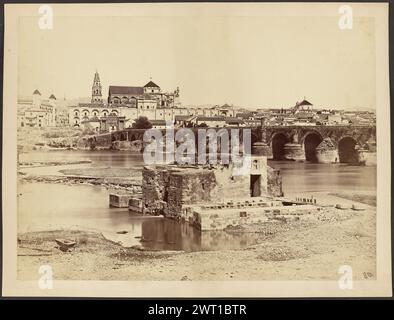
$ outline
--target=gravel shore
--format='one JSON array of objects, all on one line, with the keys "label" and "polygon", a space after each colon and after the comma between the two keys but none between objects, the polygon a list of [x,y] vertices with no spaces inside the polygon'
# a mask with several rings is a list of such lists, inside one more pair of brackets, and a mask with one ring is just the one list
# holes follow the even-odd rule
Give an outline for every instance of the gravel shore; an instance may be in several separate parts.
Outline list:
[{"label": "gravel shore", "polygon": [[[375,265],[376,245],[375,229],[376,209],[368,206],[365,211],[354,211],[348,214],[339,210],[334,216],[326,211],[325,216],[331,215],[330,219],[317,220],[311,223],[299,222],[278,225],[270,229],[264,228],[265,234],[261,228],[255,226],[242,232],[261,232],[261,243],[241,250],[232,250],[189,252],[173,251],[146,251],[133,248],[126,248],[106,239],[99,233],[76,230],[60,230],[18,234],[18,279],[33,280],[39,277],[38,268],[45,263],[52,266],[55,279],[90,280],[334,280],[339,278],[338,270],[341,265],[350,265],[353,269],[354,279],[364,279],[366,274],[370,280],[376,277]],[[76,247],[69,252],[63,252],[56,248],[55,238],[65,238],[74,239],[77,243]]]}]

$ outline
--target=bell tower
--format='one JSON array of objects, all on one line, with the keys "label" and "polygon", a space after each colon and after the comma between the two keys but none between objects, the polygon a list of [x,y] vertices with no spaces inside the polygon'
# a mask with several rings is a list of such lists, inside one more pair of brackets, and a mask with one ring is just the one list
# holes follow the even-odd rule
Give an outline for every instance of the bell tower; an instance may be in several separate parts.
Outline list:
[{"label": "bell tower", "polygon": [[96,70],[94,77],[94,79],[92,87],[92,97],[91,102],[94,103],[101,103],[103,102],[102,97],[102,88],[99,75],[97,71]]}]

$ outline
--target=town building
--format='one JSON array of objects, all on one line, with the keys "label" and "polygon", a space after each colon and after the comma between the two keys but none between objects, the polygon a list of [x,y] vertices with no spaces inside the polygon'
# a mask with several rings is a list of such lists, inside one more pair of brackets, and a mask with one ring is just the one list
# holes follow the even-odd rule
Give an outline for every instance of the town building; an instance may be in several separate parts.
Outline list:
[{"label": "town building", "polygon": [[93,117],[87,120],[83,120],[81,123],[81,128],[86,131],[90,131],[95,133],[99,133],[100,131],[100,120],[97,116],[93,116]]},{"label": "town building", "polygon": [[[77,105],[69,106],[69,125],[77,127],[84,126],[92,124],[91,119],[96,117],[99,119],[102,117],[113,116],[124,117],[125,120],[124,127],[131,127],[134,120],[142,116],[147,117],[150,121],[159,120],[171,121],[175,123],[178,116],[187,118],[191,116],[216,117],[235,117],[236,112],[235,108],[226,104],[221,106],[207,107],[182,107],[180,101],[180,91],[178,86],[173,92],[163,92],[159,85],[151,80],[145,86],[119,86],[109,85],[107,100],[102,97],[102,86],[98,72],[96,71],[93,81],[90,103],[78,103]],[[210,122],[217,122],[214,117]]]},{"label": "town building", "polygon": [[313,107],[312,103],[311,103],[305,99],[300,102],[297,102],[295,106],[293,108],[293,113],[296,114],[300,112],[311,112],[313,111]]},{"label": "town building", "polygon": [[126,118],[123,116],[119,116],[112,114],[100,118],[100,132],[108,132],[117,131],[125,129]]},{"label": "town building", "polygon": [[126,86],[110,86],[108,96],[108,105],[122,105],[128,107],[143,109],[167,108],[172,107],[179,106],[179,87],[174,92],[166,93],[162,92],[160,87],[152,81],[149,81],[144,87]]},{"label": "town building", "polygon": [[17,103],[17,123],[18,127],[42,128],[47,127],[52,127],[56,126],[57,115],[56,114],[56,98],[52,93],[48,99],[43,99],[41,94],[37,88],[30,97],[19,97]]},{"label": "town building", "polygon": [[161,119],[169,119],[173,120],[175,114],[187,114],[187,108],[180,108],[179,95],[179,88],[171,92],[163,92],[159,86],[151,80],[144,87],[128,86],[117,86],[109,85],[108,97],[105,102],[102,95],[102,86],[98,72],[96,71],[93,82],[90,103],[79,103],[73,106],[69,106],[69,121],[70,125],[79,127],[84,121],[85,125],[90,118],[99,117],[118,116],[130,120],[125,125],[130,127],[134,120],[141,116],[145,116],[152,120]]},{"label": "town building", "polygon": [[340,114],[334,112],[327,115],[327,125],[338,125],[342,124],[342,118]]},{"label": "town building", "polygon": [[195,118],[190,121],[196,126],[218,127],[223,127],[226,125],[226,121],[225,117],[221,116],[213,116],[209,117],[205,116],[196,116]]},{"label": "town building", "polygon": [[152,126],[152,128],[157,129],[166,129],[167,125],[166,120],[162,120],[160,119],[158,120],[149,120]]}]

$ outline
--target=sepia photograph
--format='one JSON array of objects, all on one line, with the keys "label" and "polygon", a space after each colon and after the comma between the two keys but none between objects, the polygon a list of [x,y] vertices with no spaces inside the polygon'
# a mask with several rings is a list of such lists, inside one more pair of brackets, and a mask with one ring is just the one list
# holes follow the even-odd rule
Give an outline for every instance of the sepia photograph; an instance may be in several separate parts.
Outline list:
[{"label": "sepia photograph", "polygon": [[16,296],[186,297],[373,296],[391,296],[390,117],[388,35],[388,3],[203,3],[47,4],[5,5],[3,119],[3,295]]}]

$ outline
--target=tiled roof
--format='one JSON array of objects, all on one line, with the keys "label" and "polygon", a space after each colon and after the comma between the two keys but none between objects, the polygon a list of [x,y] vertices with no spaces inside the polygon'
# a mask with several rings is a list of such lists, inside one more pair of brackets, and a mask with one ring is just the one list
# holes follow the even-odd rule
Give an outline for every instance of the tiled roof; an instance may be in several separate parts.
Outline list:
[{"label": "tiled roof", "polygon": [[189,115],[176,115],[175,117],[175,121],[178,121],[187,120],[193,117]]},{"label": "tiled roof", "polygon": [[238,113],[237,112],[236,117],[245,118],[253,117],[253,113],[251,112],[241,112],[243,113]]},{"label": "tiled roof", "polygon": [[313,106],[310,102],[304,99],[304,100],[296,104],[296,106],[301,106],[306,105]]},{"label": "tiled roof", "polygon": [[226,123],[230,124],[231,123],[243,124],[244,122],[243,120],[236,118],[227,118],[226,121]]},{"label": "tiled roof", "polygon": [[225,118],[221,116],[214,116],[210,117],[204,116],[197,116],[197,121],[225,121]]},{"label": "tiled roof", "polygon": [[144,90],[143,87],[122,86],[110,86],[109,89],[109,95],[140,95],[144,94]]},{"label": "tiled roof", "polygon": [[149,122],[153,125],[166,125],[166,121],[164,120],[159,119],[157,120],[149,120]]},{"label": "tiled roof", "polygon": [[56,96],[55,98],[54,94],[51,94],[49,98],[50,99],[55,99],[56,101]]},{"label": "tiled roof", "polygon": [[296,114],[296,116],[298,119],[303,118],[303,119],[308,118],[313,118],[314,116],[313,114],[306,112],[300,112]]},{"label": "tiled roof", "polygon": [[143,87],[152,87],[161,88],[159,86],[152,81],[150,81]]},{"label": "tiled roof", "polygon": [[41,95],[41,94],[38,90],[37,88],[33,93],[33,95],[37,95],[35,94]]}]

